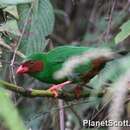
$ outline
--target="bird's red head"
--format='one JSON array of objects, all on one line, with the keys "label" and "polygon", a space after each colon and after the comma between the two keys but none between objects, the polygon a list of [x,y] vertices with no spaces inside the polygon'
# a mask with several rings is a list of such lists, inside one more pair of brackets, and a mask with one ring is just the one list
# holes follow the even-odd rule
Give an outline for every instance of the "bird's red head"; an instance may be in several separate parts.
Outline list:
[{"label": "bird's red head", "polygon": [[42,71],[44,66],[42,61],[38,60],[36,61],[27,61],[23,63],[17,68],[16,73],[19,74],[31,73],[36,72],[34,73]]}]

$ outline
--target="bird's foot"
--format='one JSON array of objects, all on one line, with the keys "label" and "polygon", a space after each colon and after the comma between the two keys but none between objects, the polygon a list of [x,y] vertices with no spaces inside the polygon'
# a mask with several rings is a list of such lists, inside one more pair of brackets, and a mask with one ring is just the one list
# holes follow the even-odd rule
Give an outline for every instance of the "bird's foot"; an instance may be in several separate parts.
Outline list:
[{"label": "bird's foot", "polygon": [[60,84],[54,85],[50,88],[48,90],[55,96],[53,97],[58,97],[58,90],[61,89],[66,85],[70,83],[71,83],[71,81],[67,81],[65,82],[64,82]]}]

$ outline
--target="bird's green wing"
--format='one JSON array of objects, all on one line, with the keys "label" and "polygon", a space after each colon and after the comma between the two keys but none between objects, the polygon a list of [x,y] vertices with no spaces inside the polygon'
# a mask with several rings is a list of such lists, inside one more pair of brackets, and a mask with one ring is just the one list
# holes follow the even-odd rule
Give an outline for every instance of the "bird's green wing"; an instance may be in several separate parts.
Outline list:
[{"label": "bird's green wing", "polygon": [[58,47],[53,49],[47,53],[47,56],[48,62],[55,63],[61,63],[65,62],[68,58],[75,56],[80,55],[83,53],[88,51],[89,50],[94,49],[90,47],[83,47],[69,46],[60,46],[62,47]]},{"label": "bird's green wing", "polygon": [[[53,76],[53,74],[57,71],[58,71],[62,68],[64,63],[70,58],[74,56],[78,56],[81,55],[91,49],[92,49],[94,48],[87,47],[83,47],[67,46],[61,46],[63,47],[58,47],[54,49],[47,53],[47,58],[48,68],[49,70],[47,71],[50,71],[52,76]],[[76,77],[82,73],[89,71],[91,67],[90,65],[90,61],[87,61],[87,62],[82,65],[81,65],[76,68],[75,69],[74,74],[66,76],[69,77],[71,77],[72,75],[72,77],[76,75]],[[53,80],[53,77],[51,77],[52,78]],[[66,77],[65,78],[66,80]],[[64,78],[63,79],[64,81]]]}]

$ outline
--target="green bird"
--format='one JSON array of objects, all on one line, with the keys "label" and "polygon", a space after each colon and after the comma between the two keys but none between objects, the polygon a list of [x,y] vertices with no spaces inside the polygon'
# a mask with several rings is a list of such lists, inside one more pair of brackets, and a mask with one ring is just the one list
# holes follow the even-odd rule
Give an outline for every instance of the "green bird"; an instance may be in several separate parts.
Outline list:
[{"label": "green bird", "polygon": [[55,78],[55,73],[61,69],[64,65],[64,64],[68,59],[73,57],[76,56],[82,56],[84,53],[91,52],[95,51],[96,48],[92,47],[85,47],[67,46],[60,46],[62,47],[57,47],[46,53],[36,53],[26,57],[19,67],[18,68],[16,72],[18,74],[28,74],[33,77],[43,82],[55,84],[57,85],[53,85],[50,89],[52,93],[56,96],[58,96],[57,90],[60,88],[63,88],[65,84],[68,84],[74,82],[81,82],[88,83],[93,77],[99,73],[99,72],[104,66],[106,62],[112,60],[114,56],[110,57],[100,56],[96,58],[96,56],[92,59],[87,59],[86,57],[86,61],[82,63],[75,67],[72,73],[72,74],[66,76],[59,79]]}]

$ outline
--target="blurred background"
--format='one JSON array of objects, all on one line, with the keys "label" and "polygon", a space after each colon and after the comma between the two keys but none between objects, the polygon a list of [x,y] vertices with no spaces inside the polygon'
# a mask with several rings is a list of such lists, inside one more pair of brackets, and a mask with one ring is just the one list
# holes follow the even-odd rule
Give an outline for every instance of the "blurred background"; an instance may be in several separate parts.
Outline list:
[{"label": "blurred background", "polygon": [[[27,3],[16,3],[9,5],[4,4],[0,4],[0,35],[1,39],[0,46],[0,53],[1,57],[0,62],[0,75],[1,79],[8,81],[15,84],[15,83],[23,87],[28,88],[42,89],[42,87],[47,89],[50,84],[42,83],[26,75],[24,76],[19,76],[14,73],[16,69],[22,60],[22,58],[18,55],[16,56],[13,68],[13,73],[10,65],[14,53],[13,52],[18,45],[18,50],[24,54],[29,54],[35,51],[48,51],[57,46],[67,45],[86,46],[106,46],[111,47],[115,49],[125,49],[129,50],[130,46],[130,36],[127,39],[115,46],[114,38],[120,30],[120,26],[130,18],[130,0],[50,0],[50,2],[46,2],[49,0],[39,0],[39,11],[38,9],[35,15],[27,13],[31,10],[32,12],[36,10],[33,10],[31,5]],[[59,125],[59,109],[57,99],[47,98],[27,98],[13,92],[8,91],[10,97],[17,109],[24,123],[28,130],[60,130]],[[87,99],[89,98],[65,102],[64,101],[65,119],[65,130],[82,130],[89,129],[82,126],[82,119],[99,120],[103,120],[107,119],[109,104],[105,100],[105,104],[101,97],[95,97],[91,99]],[[129,104],[125,109],[122,119],[130,119]],[[1,118],[0,130],[6,130],[7,128],[2,119]],[[29,16],[27,22],[25,16]],[[103,130],[108,129],[106,128],[102,128]],[[121,128],[125,130],[128,128]],[[40,24],[43,29],[40,28]],[[36,14],[36,18],[34,17]]]}]

